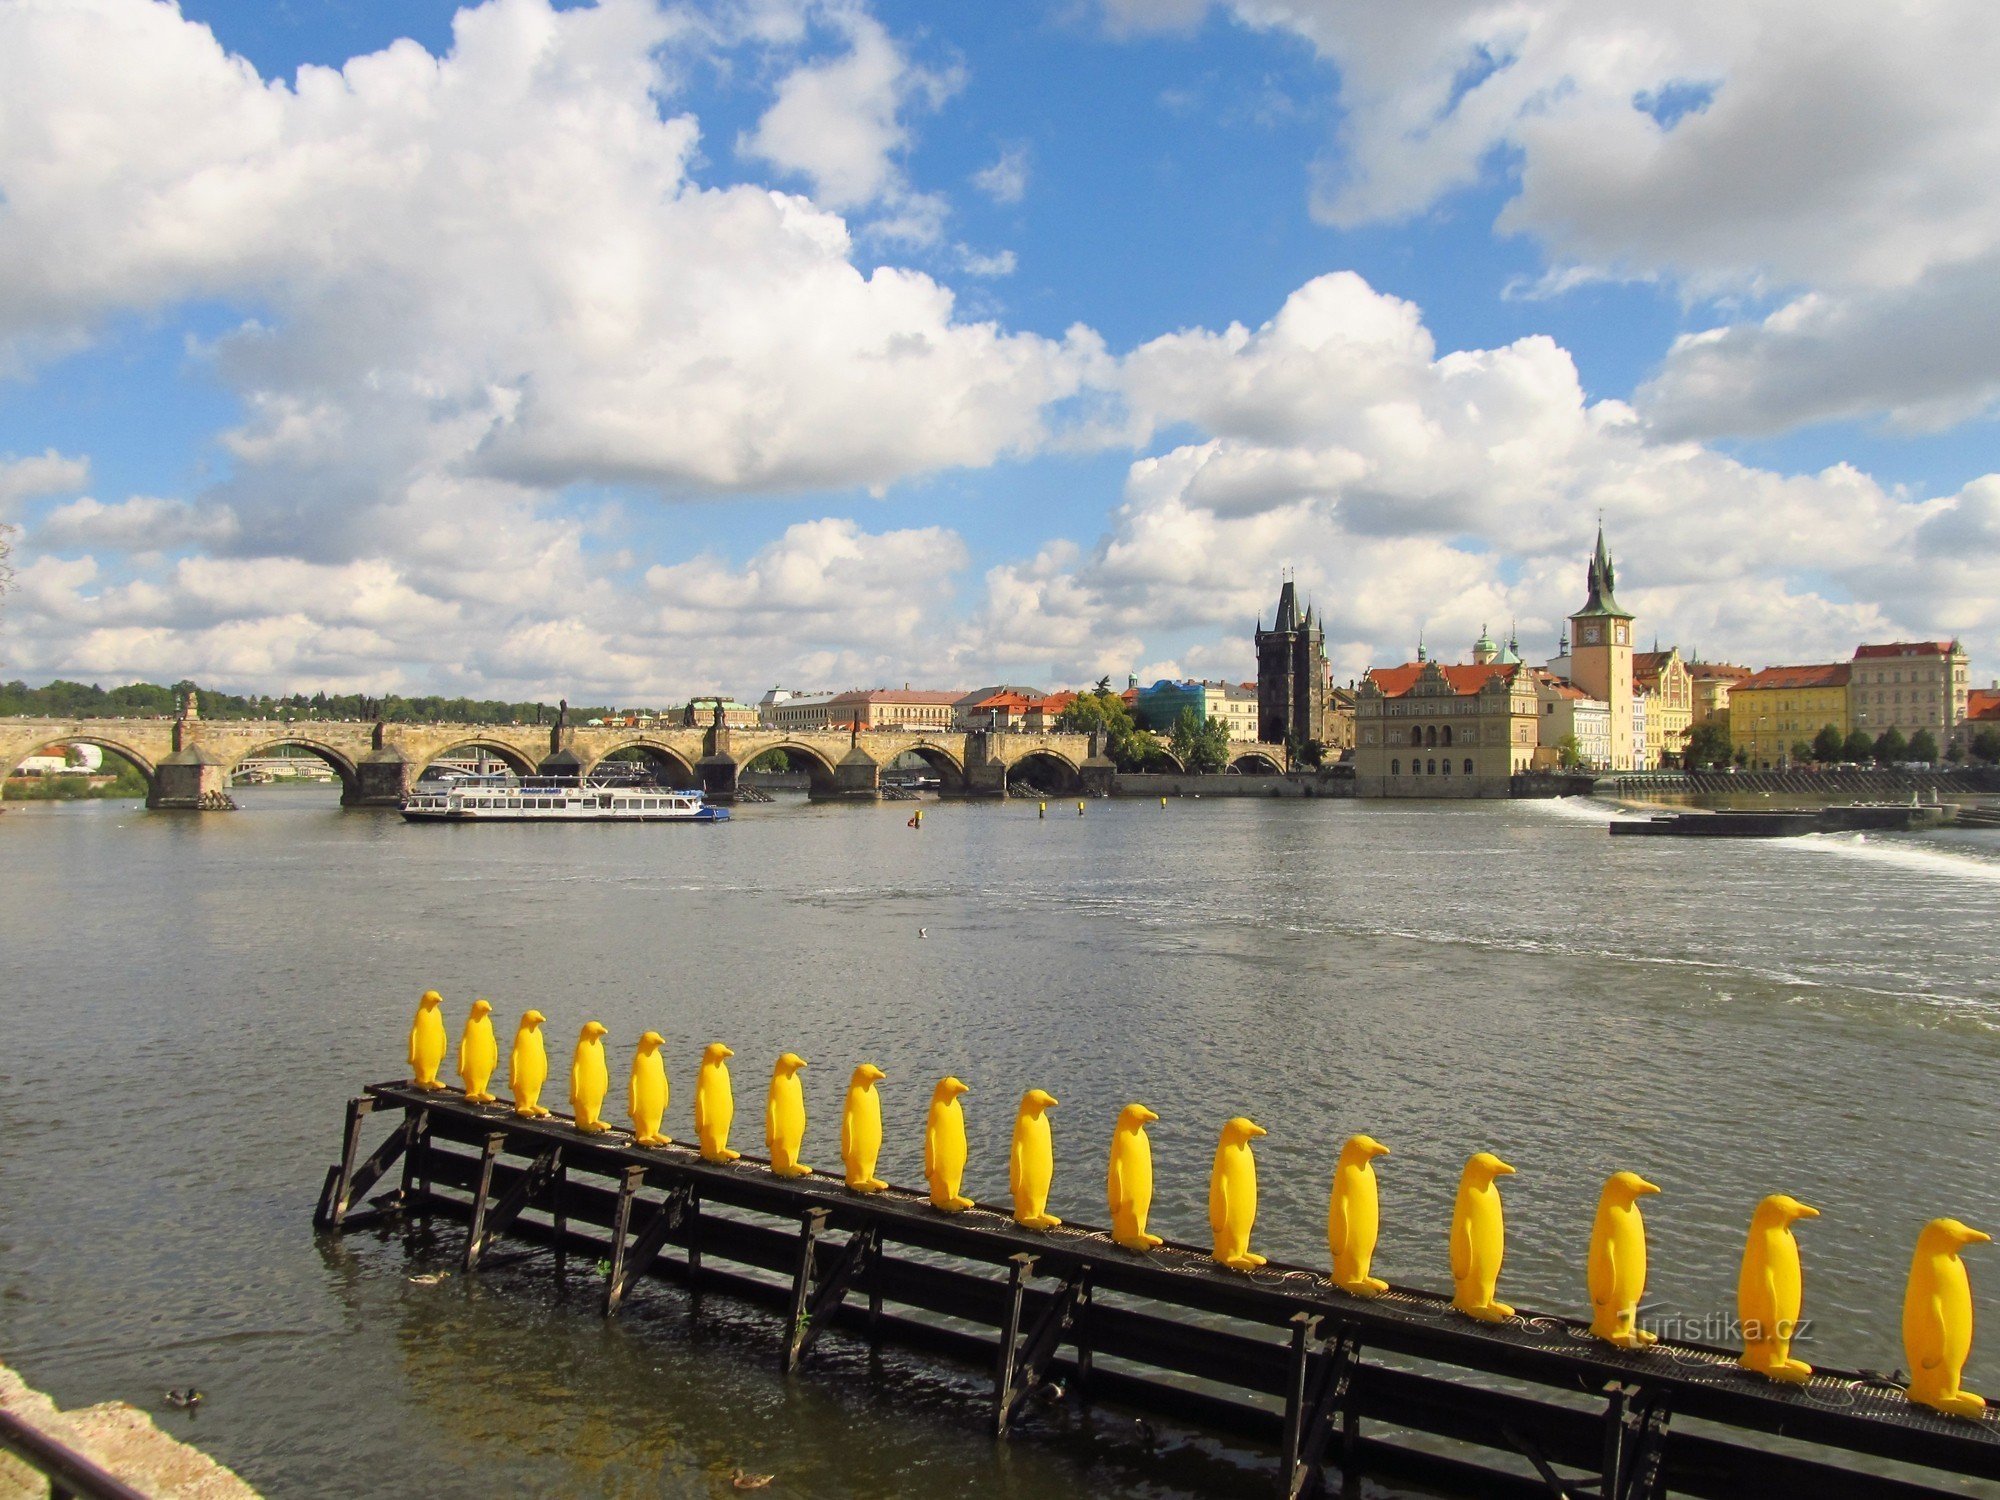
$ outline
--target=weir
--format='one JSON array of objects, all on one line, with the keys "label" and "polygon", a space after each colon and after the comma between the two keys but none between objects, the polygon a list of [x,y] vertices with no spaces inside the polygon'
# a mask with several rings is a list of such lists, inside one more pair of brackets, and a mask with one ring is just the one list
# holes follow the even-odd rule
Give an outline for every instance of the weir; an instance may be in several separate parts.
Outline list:
[{"label": "weir", "polygon": [[[836,1176],[779,1179],[757,1158],[712,1164],[690,1147],[638,1148],[624,1132],[587,1136],[559,1117],[536,1121],[407,1083],[374,1084],[348,1105],[340,1162],[329,1169],[314,1222],[330,1232],[442,1218],[467,1224],[462,1265],[474,1273],[501,1234],[605,1263],[604,1316],[614,1316],[647,1277],[742,1298],[780,1313],[779,1365],[798,1370],[827,1329],[992,1370],[988,1431],[1003,1439],[1037,1394],[1114,1405],[1228,1433],[1276,1451],[1275,1490],[1289,1500],[1375,1476],[1486,1496],[1716,1497],[1813,1493],[1817,1500],[1964,1494],[1964,1478],[2000,1482],[2000,1417],[1950,1418],[1909,1402],[1901,1389],[1859,1373],[1820,1368],[1804,1386],[1777,1385],[1741,1369],[1732,1350],[1665,1340],[1636,1353],[1612,1348],[1571,1317],[1526,1313],[1491,1326],[1460,1317],[1441,1294],[1397,1286],[1373,1300],[1346,1296],[1320,1270],[1274,1262],[1249,1273],[1219,1267],[1202,1248],[1170,1242],[1145,1255],[1114,1245],[1107,1231],[1073,1223],[1036,1233],[989,1204],[948,1215],[911,1190],[850,1193]],[[362,1154],[374,1120],[392,1123],[372,1154]]]}]

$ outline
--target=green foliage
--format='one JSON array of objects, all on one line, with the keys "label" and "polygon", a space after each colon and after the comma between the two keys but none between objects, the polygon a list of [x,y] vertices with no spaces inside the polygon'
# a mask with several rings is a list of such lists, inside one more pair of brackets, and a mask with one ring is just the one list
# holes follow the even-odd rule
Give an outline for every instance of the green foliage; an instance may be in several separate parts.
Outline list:
[{"label": "green foliage", "polygon": [[1684,755],[1685,765],[1691,769],[1729,764],[1735,755],[1726,727],[1715,719],[1693,727],[1689,734]]},{"label": "green foliage", "polygon": [[108,782],[95,783],[86,775],[65,775],[9,778],[6,782],[4,794],[5,801],[20,801],[142,798],[148,793],[145,779],[136,767],[114,756],[106,755],[105,764],[114,774]]},{"label": "green foliage", "polygon": [[1790,759],[1795,763],[1808,763],[1814,759],[1814,750],[1812,744],[1803,740],[1796,740],[1791,743],[1789,753]]},{"label": "green foliage", "polygon": [[[553,723],[558,708],[541,703],[428,696],[413,697],[340,694],[237,695],[205,689],[186,681],[169,686],[138,682],[110,689],[59,679],[36,689],[17,679],[0,686],[0,715],[67,718],[140,718],[176,716],[182,692],[193,690],[203,719],[312,719],[414,723],[443,722],[483,724]],[[571,708],[569,721],[579,725],[589,718],[609,716],[611,709]]]},{"label": "green foliage", "polygon": [[1841,759],[1849,762],[1866,763],[1874,758],[1874,741],[1864,732],[1857,729],[1848,735],[1842,747]]},{"label": "green foliage", "polygon": [[1110,690],[1107,681],[1092,691],[1081,693],[1065,707],[1056,720],[1056,729],[1061,732],[1103,735],[1106,752],[1120,771],[1142,771],[1162,761],[1157,744],[1137,728],[1122,697]]},{"label": "green foliage", "polygon": [[1939,751],[1935,736],[1927,729],[1920,729],[1910,737],[1908,748],[1908,759],[1935,764],[1940,758]]},{"label": "green foliage", "polygon": [[1580,740],[1575,734],[1565,734],[1558,744],[1557,749],[1560,765],[1566,769],[1574,767],[1579,764],[1582,755]]},{"label": "green foliage", "polygon": [[1302,739],[1296,736],[1287,738],[1285,747],[1287,764],[1294,767],[1302,765],[1317,768],[1323,764],[1327,747],[1317,739]]},{"label": "green foliage", "polygon": [[1877,738],[1873,746],[1873,756],[1878,763],[1886,765],[1909,758],[1907,742],[1899,730],[1892,726]]},{"label": "green foliage", "polygon": [[1175,753],[1190,774],[1208,774],[1222,771],[1227,767],[1229,743],[1226,725],[1220,719],[1206,718],[1191,707],[1185,707],[1178,715],[1171,731],[1170,742]]},{"label": "green foliage", "polygon": [[1985,728],[1976,732],[1972,737],[1970,746],[1972,755],[1976,758],[1989,764],[2000,763],[2000,729],[1992,728]]},{"label": "green foliage", "polygon": [[1841,759],[1844,742],[1843,737],[1835,725],[1828,723],[1816,735],[1812,744],[1812,759],[1824,763],[1836,762]]},{"label": "green foliage", "polygon": [[790,756],[783,750],[774,748],[756,757],[744,769],[749,772],[780,773],[789,772],[792,768]]}]

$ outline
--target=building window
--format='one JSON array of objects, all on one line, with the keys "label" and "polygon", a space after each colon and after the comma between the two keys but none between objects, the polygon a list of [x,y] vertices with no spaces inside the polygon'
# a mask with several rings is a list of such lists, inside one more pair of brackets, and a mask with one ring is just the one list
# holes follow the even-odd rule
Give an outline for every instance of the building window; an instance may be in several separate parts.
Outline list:
[{"label": "building window", "polygon": [[1422,731],[1420,727],[1416,726],[1412,726],[1410,743],[1414,746],[1421,746],[1422,742]]},{"label": "building window", "polygon": [[1449,757],[1443,760],[1443,768],[1442,773],[1446,778],[1451,774]]},{"label": "building window", "polygon": [[1463,763],[1463,774],[1470,776],[1474,774],[1474,767],[1472,759],[1466,758]]},{"label": "building window", "polygon": [[1445,747],[1449,747],[1453,744],[1452,731],[1452,726],[1446,725],[1443,730],[1442,739],[1442,743]]},{"label": "building window", "polygon": [[1437,772],[1437,765],[1435,760],[1432,760],[1427,763],[1427,774],[1435,775]]},{"label": "building window", "polygon": [[1438,744],[1437,726],[1432,725],[1426,727],[1426,735],[1425,742],[1427,746],[1434,747]]},{"label": "building window", "polygon": [[1392,759],[1390,773],[1393,776],[1400,776],[1401,772],[1400,758]]}]

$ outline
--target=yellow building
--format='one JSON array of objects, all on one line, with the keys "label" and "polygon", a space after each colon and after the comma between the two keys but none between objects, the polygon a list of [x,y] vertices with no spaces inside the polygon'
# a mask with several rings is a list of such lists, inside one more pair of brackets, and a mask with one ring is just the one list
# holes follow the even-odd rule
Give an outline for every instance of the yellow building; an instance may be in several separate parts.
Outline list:
[{"label": "yellow building", "polygon": [[1748,667],[1727,664],[1696,661],[1688,663],[1693,695],[1691,728],[1716,720],[1727,730],[1729,698],[1735,685],[1754,674]]},{"label": "yellow building", "polygon": [[1443,665],[1432,660],[1368,671],[1356,691],[1356,795],[1363,797],[1508,797],[1513,775],[1531,769],[1538,740],[1537,692],[1530,672],[1516,664]]},{"label": "yellow building", "polygon": [[1644,766],[1654,769],[1681,764],[1694,714],[1694,687],[1691,672],[1676,647],[1663,651],[1639,652],[1633,656],[1633,690],[1644,698]]},{"label": "yellow building", "polygon": [[1737,682],[1729,693],[1729,737],[1752,769],[1767,769],[1791,763],[1794,743],[1811,743],[1822,728],[1831,724],[1844,739],[1851,729],[1849,706],[1849,663],[1769,667]]}]

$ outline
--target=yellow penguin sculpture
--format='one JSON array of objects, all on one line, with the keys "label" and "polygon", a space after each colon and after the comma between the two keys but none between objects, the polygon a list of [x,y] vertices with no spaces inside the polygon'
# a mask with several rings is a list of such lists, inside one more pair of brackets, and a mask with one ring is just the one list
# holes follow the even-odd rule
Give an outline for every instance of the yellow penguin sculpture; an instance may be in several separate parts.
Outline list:
[{"label": "yellow penguin sculpture", "polygon": [[1224,1124],[1212,1167],[1209,1200],[1209,1218],[1213,1237],[1212,1258],[1233,1269],[1247,1271],[1266,1264],[1266,1258],[1249,1250],[1249,1242],[1256,1215],[1257,1195],[1255,1159],[1249,1143],[1268,1132],[1245,1117],[1234,1117]]},{"label": "yellow penguin sculpture", "polygon": [[409,1037],[408,1058],[415,1086],[429,1090],[439,1090],[445,1087],[436,1076],[446,1053],[446,1036],[441,1007],[441,996],[436,990],[427,990],[421,996]]},{"label": "yellow penguin sculpture", "polygon": [[706,1046],[698,1076],[694,1107],[695,1121],[700,1154],[710,1162],[725,1163],[737,1160],[741,1154],[728,1146],[734,1110],[732,1084],[726,1060],[734,1055],[733,1050],[719,1041]]},{"label": "yellow penguin sculpture", "polygon": [[1587,1283],[1592,1310],[1591,1334],[1621,1348],[1634,1349],[1655,1343],[1657,1336],[1636,1326],[1637,1307],[1643,1298],[1647,1272],[1646,1232],[1637,1199],[1661,1191],[1657,1186],[1631,1171],[1618,1171],[1606,1179],[1597,1208],[1587,1256]]},{"label": "yellow penguin sculpture", "polygon": [[485,998],[478,998],[473,1003],[461,1036],[456,1067],[467,1101],[486,1105],[495,1102],[496,1096],[487,1088],[498,1061],[497,1042],[491,1020],[492,1005]]},{"label": "yellow penguin sculpture", "polygon": [[1959,1254],[1969,1244],[1990,1242],[1991,1236],[1949,1217],[1932,1220],[1921,1232],[1911,1266],[1903,1313],[1903,1338],[1910,1373],[1909,1399],[1950,1415],[1979,1419],[1987,1409],[1984,1398],[1960,1388],[1960,1378],[1972,1343],[1973,1309],[1968,1277]]},{"label": "yellow penguin sculpture", "polygon": [[959,1192],[968,1153],[963,1113],[957,1099],[970,1089],[954,1076],[946,1076],[936,1084],[925,1121],[924,1166],[932,1206],[942,1211],[956,1213],[972,1207],[974,1201]]},{"label": "yellow penguin sculpture", "polygon": [[1145,1125],[1159,1120],[1157,1114],[1141,1103],[1129,1103],[1118,1116],[1111,1145],[1107,1177],[1107,1196],[1115,1243],[1143,1253],[1163,1243],[1161,1237],[1146,1232],[1154,1184],[1151,1148]]},{"label": "yellow penguin sculpture", "polygon": [[808,1063],[795,1053],[786,1052],[776,1061],[768,1094],[765,1120],[767,1144],[771,1169],[775,1175],[788,1178],[810,1175],[813,1170],[798,1160],[806,1123],[802,1086],[797,1074]]},{"label": "yellow penguin sculpture", "polygon": [[1811,1365],[1791,1357],[1790,1348],[1802,1305],[1802,1268],[1791,1226],[1796,1219],[1818,1217],[1818,1210],[1781,1193],[1765,1197],[1754,1210],[1739,1277],[1738,1304],[1744,1342],[1740,1365],[1776,1381],[1801,1384],[1811,1378]]},{"label": "yellow penguin sculpture", "polygon": [[1030,1229],[1045,1230],[1059,1226],[1061,1220],[1045,1211],[1053,1174],[1052,1134],[1046,1111],[1057,1106],[1058,1100],[1037,1087],[1023,1094],[1013,1129],[1009,1165],[1009,1180],[1016,1222]]},{"label": "yellow penguin sculpture", "polygon": [[1496,1176],[1513,1174],[1515,1169],[1490,1152],[1481,1151],[1468,1158],[1457,1192],[1451,1226],[1450,1257],[1454,1286],[1453,1307],[1468,1316],[1484,1322],[1501,1322],[1513,1315],[1513,1308],[1494,1299],[1504,1252],[1504,1216]]},{"label": "yellow penguin sculpture", "polygon": [[530,1118],[546,1118],[551,1112],[538,1104],[540,1092],[546,1081],[548,1068],[545,1044],[540,1028],[546,1018],[539,1010],[530,1009],[523,1014],[512,1044],[509,1067],[509,1085],[515,1101],[515,1114]]},{"label": "yellow penguin sculpture", "polygon": [[640,1038],[633,1058],[628,1087],[628,1110],[633,1126],[635,1146],[658,1147],[670,1144],[670,1138],[660,1131],[670,1100],[669,1083],[660,1049],[665,1039],[657,1031],[647,1030]]},{"label": "yellow penguin sculpture", "polygon": [[876,1065],[864,1062],[852,1074],[844,1105],[841,1126],[841,1148],[847,1188],[858,1192],[871,1193],[884,1191],[888,1184],[874,1175],[882,1140],[881,1102],[873,1085],[887,1076]]},{"label": "yellow penguin sculpture", "polygon": [[1366,1134],[1356,1134],[1344,1144],[1335,1171],[1329,1204],[1327,1232],[1335,1285],[1354,1296],[1374,1297],[1388,1290],[1388,1283],[1369,1274],[1379,1232],[1380,1215],[1377,1183],[1372,1160],[1388,1153],[1388,1148]]},{"label": "yellow penguin sculpture", "polygon": [[593,1134],[606,1132],[611,1128],[600,1116],[608,1089],[608,1068],[601,1039],[609,1029],[594,1020],[584,1023],[574,1051],[570,1073],[570,1099],[576,1129]]}]

